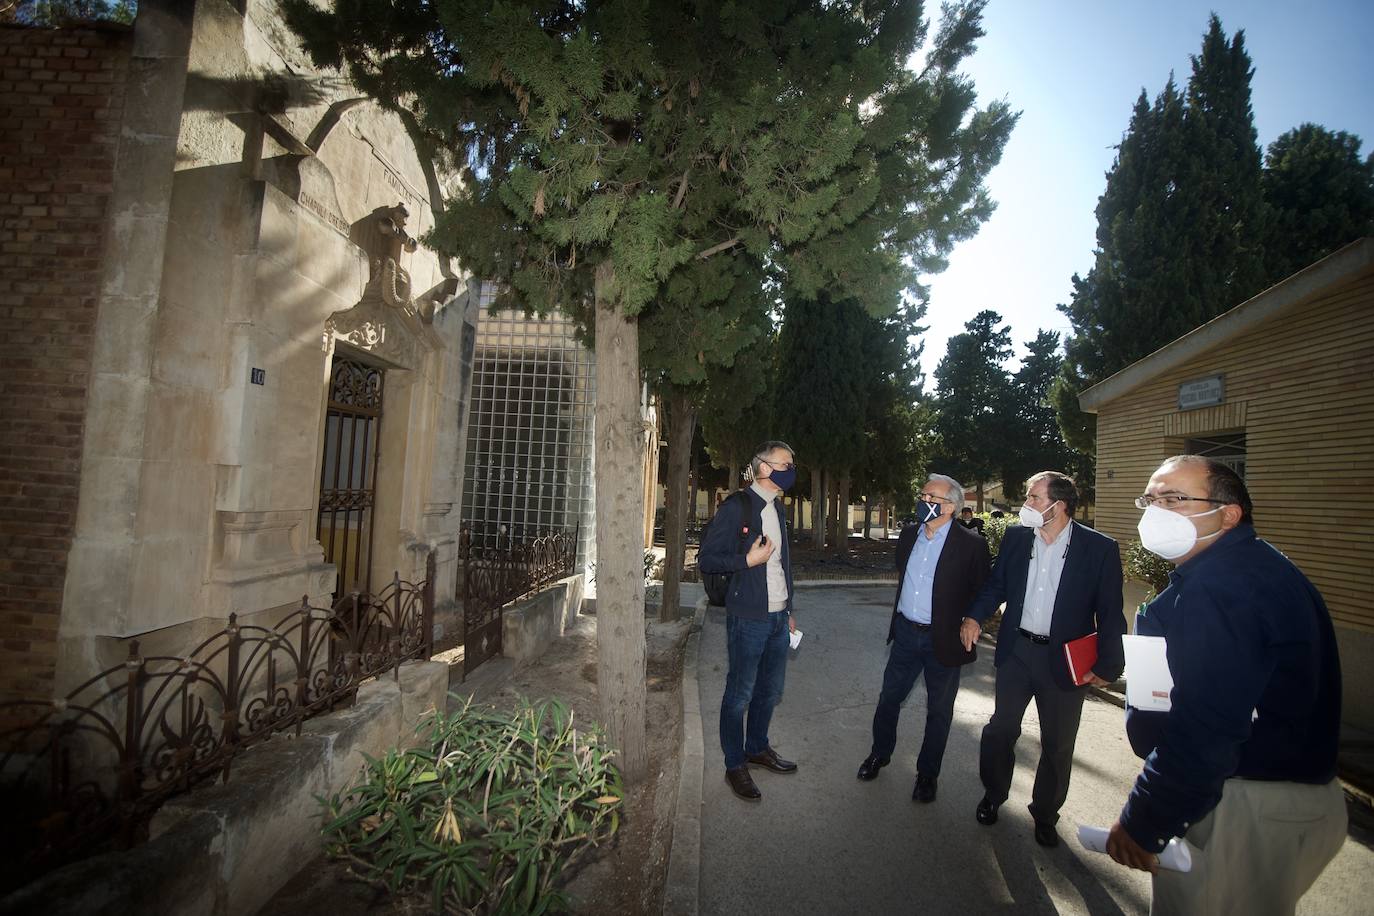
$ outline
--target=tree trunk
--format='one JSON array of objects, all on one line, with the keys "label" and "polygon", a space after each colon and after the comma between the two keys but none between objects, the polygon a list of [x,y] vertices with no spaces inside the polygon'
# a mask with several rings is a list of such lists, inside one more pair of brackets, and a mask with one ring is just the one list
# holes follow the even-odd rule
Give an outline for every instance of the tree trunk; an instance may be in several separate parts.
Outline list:
[{"label": "tree trunk", "polygon": [[696,414],[689,392],[685,387],[668,385],[664,397],[668,426],[668,459],[664,523],[665,545],[665,561],[660,619],[668,623],[679,619],[681,577],[685,561],[686,508],[693,430]]},{"label": "tree trunk", "polygon": [[984,511],[984,493],[983,484],[981,481],[976,484],[976,499],[977,507],[976,511],[980,514]]},{"label": "tree trunk", "polygon": [[820,468],[813,468],[811,473],[812,487],[811,525],[812,531],[812,544],[815,549],[820,550],[824,548],[825,530],[825,508],[824,471]]},{"label": "tree trunk", "polygon": [[837,534],[836,553],[843,554],[848,553],[849,538],[852,528],[850,517],[850,495],[851,483],[850,472],[846,470],[840,477],[837,498]]},{"label": "tree trunk", "polygon": [[873,509],[871,496],[865,492],[864,501],[863,528],[862,535],[865,540],[869,538],[872,525],[871,521]]},{"label": "tree trunk", "polygon": [[736,489],[740,489],[744,488],[743,475],[736,456],[732,455],[727,458],[727,486],[732,492]]},{"label": "tree trunk", "polygon": [[839,514],[837,505],[838,493],[838,481],[832,471],[826,474],[826,529],[829,550],[833,553],[839,550],[838,542]]},{"label": "tree trunk", "polygon": [[696,518],[698,483],[700,476],[700,469],[695,457],[691,457],[688,462],[691,469],[689,491],[684,517],[686,524],[695,526]]},{"label": "tree trunk", "polygon": [[608,293],[615,274],[610,261],[598,265],[595,276],[596,309],[595,334],[597,393],[594,418],[596,442],[595,456],[596,488],[598,689],[602,724],[612,746],[619,751],[618,764],[627,782],[638,782],[647,773],[646,719],[646,657],[643,562],[637,520],[642,517],[642,488],[623,484],[638,480],[643,468],[638,335],[637,320],[626,317]]}]

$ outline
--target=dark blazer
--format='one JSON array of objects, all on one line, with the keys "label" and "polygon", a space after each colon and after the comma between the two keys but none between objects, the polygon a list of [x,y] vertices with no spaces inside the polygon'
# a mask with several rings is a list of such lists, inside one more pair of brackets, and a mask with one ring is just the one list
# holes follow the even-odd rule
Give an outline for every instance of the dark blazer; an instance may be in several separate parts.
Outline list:
[{"label": "dark blazer", "polygon": [[[742,617],[765,620],[769,617],[766,563],[753,567],[747,565],[746,552],[762,533],[762,514],[766,504],[762,497],[748,487],[741,491],[748,497],[748,509],[744,512],[739,500],[731,496],[721,503],[708,527],[698,554],[698,567],[703,573],[732,575],[725,602],[727,612]],[[780,498],[773,501],[782,535],[781,561],[786,578],[788,597],[787,612],[792,610],[794,593],[786,519]]]},{"label": "dark blazer", "polygon": [[[1064,643],[1096,631],[1098,635],[1098,658],[1092,672],[1107,681],[1115,681],[1125,668],[1122,640],[1127,625],[1123,614],[1122,569],[1119,548],[1113,539],[1075,521],[1054,606],[1049,636],[1051,649],[1057,659],[1062,659]],[[1035,528],[1016,526],[1007,528],[993,572],[966,614],[982,623],[1005,601],[1006,605],[998,633],[994,663],[999,666],[1010,656],[1016,641],[1024,638],[1019,633]],[[1065,690],[1074,689],[1066,663],[1053,665],[1056,681]]]},{"label": "dark blazer", "polygon": [[[976,659],[976,648],[966,652],[959,638],[959,629],[966,610],[989,576],[990,562],[986,539],[955,521],[949,524],[949,531],[935,571],[932,595],[932,642],[937,662],[947,667],[961,666]],[[899,579],[887,641],[892,642],[899,624],[897,607],[904,582],[904,573],[917,537],[924,537],[923,524],[905,527],[899,536],[895,557]]]}]

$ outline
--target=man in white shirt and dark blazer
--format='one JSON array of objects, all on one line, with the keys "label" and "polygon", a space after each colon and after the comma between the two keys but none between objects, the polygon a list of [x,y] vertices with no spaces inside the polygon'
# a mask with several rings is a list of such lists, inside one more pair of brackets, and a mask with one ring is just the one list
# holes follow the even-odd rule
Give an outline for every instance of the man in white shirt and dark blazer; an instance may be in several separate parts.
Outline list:
[{"label": "man in white shirt and dark blazer", "polygon": [[980,741],[980,775],[985,792],[975,812],[979,823],[989,827],[998,820],[998,807],[1008,799],[1015,762],[1015,747],[1026,708],[1034,698],[1040,723],[1041,752],[1029,809],[1035,823],[1034,837],[1042,846],[1057,847],[1059,840],[1055,825],[1068,791],[1075,743],[1087,686],[1074,685],[1065,656],[1064,644],[1096,631],[1098,652],[1089,683],[1103,685],[1118,679],[1125,666],[1121,639],[1125,632],[1120,551],[1114,540],[1072,520],[1079,496],[1073,479],[1057,471],[1043,471],[1029,478],[1020,527],[1007,528],[991,575],[968,611],[960,632],[966,646],[972,646],[986,620],[1005,602],[995,655],[995,708]]}]

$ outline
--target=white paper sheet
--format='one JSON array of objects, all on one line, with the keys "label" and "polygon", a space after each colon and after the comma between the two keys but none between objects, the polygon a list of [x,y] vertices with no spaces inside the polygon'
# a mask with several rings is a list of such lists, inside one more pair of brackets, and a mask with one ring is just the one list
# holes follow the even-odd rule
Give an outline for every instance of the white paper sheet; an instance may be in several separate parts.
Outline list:
[{"label": "white paper sheet", "polygon": [[1124,635],[1123,642],[1126,670],[1126,702],[1131,706],[1141,710],[1168,711],[1171,707],[1170,693],[1173,683],[1166,656],[1166,645],[1164,637],[1132,635]]},{"label": "white paper sheet", "polygon": [[792,630],[790,633],[790,648],[794,650],[798,648],[800,642],[803,635],[802,631],[798,630]]},{"label": "white paper sheet", "polygon": [[[1159,855],[1159,862],[1161,867],[1180,872],[1187,872],[1191,870],[1191,857],[1187,846],[1178,838],[1173,838]],[[1109,832],[1107,828],[1084,826],[1079,826],[1078,831],[1079,842],[1084,848],[1095,852],[1106,853],[1106,844]]]}]

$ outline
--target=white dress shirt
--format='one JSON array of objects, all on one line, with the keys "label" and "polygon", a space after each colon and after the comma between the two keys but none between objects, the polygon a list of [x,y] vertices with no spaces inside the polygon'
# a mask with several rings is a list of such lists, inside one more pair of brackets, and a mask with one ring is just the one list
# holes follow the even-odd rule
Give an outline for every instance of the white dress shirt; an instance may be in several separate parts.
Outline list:
[{"label": "white dress shirt", "polygon": [[1052,542],[1046,543],[1039,533],[1035,532],[1032,539],[1032,557],[1029,565],[1020,627],[1028,632],[1045,636],[1049,635],[1056,596],[1063,570],[1065,557],[1070,541],[1073,523],[1069,523]]}]

